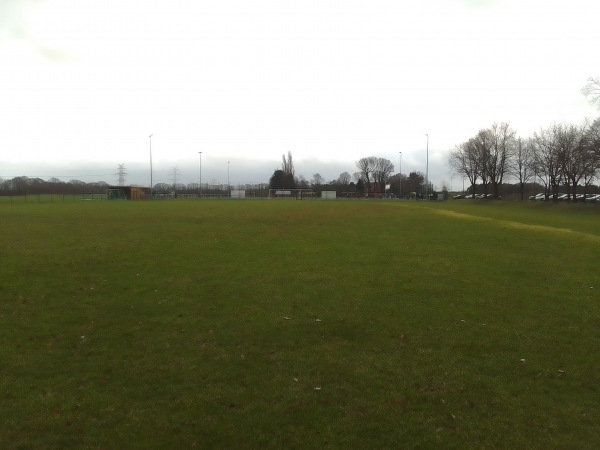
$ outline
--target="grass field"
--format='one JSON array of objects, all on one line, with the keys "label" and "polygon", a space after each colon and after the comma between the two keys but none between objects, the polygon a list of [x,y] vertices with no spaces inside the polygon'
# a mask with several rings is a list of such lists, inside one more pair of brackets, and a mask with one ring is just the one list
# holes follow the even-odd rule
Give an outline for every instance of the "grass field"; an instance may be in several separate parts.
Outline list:
[{"label": "grass field", "polygon": [[214,201],[30,203],[0,205],[0,448],[517,448],[596,449],[600,445],[600,208],[589,205],[459,201],[440,203],[365,201]]}]

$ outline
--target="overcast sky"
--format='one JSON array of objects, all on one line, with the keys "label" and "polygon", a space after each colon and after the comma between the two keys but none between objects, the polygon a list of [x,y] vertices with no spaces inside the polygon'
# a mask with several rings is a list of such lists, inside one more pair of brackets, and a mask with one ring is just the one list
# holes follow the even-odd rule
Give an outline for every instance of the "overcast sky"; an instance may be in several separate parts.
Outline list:
[{"label": "overcast sky", "polygon": [[178,183],[198,182],[202,152],[202,181],[227,182],[227,160],[231,183],[266,182],[281,162],[281,154],[292,151],[297,173],[309,180],[318,172],[329,181],[345,171],[355,173],[358,158],[373,155],[390,159],[398,171],[402,151],[402,172],[425,171],[427,138],[429,134],[429,174],[434,185],[450,179],[447,163],[448,150],[495,122],[508,121],[522,137],[554,122],[577,122],[599,114],[579,92],[589,77],[600,75],[598,0],[87,0],[0,0],[0,178],[23,175],[115,183],[118,163],[128,168],[127,183],[149,184],[149,137],[152,133],[153,182],[172,182],[171,169],[178,167]]}]

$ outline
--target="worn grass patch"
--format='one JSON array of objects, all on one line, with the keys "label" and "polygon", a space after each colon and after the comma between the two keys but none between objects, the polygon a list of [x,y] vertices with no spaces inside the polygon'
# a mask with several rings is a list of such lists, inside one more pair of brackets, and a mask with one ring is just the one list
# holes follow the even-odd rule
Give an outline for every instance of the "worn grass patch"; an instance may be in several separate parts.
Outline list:
[{"label": "worn grass patch", "polygon": [[562,235],[566,234],[575,235],[597,242],[600,242],[600,235],[596,234],[586,233],[568,228],[560,228],[544,225],[525,223],[513,221],[496,219],[478,215],[467,214],[463,212],[459,212],[445,209],[440,209],[436,211],[440,214],[466,220],[483,222],[487,221],[489,226],[495,224],[500,226],[514,228],[518,230],[522,230],[534,232],[542,232],[557,235]]},{"label": "worn grass patch", "polygon": [[0,415],[1,448],[184,448],[308,448],[312,447],[391,448],[596,448],[600,443],[599,383],[600,291],[598,208],[556,208],[498,202],[407,203],[367,201],[245,201],[101,202],[0,205],[0,356],[2,363]]}]

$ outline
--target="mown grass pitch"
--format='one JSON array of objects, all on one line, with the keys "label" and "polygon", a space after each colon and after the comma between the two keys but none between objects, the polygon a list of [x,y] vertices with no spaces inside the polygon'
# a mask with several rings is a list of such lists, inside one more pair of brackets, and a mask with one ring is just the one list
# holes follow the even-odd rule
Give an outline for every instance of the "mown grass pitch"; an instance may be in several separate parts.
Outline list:
[{"label": "mown grass pitch", "polygon": [[472,202],[427,203],[371,201],[228,201],[112,202],[0,205],[0,448],[340,448],[597,448],[600,444],[600,265],[600,208],[591,206]]}]

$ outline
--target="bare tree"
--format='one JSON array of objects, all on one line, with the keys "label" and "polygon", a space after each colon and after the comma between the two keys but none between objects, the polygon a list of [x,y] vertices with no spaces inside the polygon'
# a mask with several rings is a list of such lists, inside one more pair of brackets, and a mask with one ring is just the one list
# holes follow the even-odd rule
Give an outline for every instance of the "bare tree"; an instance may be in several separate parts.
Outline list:
[{"label": "bare tree", "polygon": [[504,175],[509,171],[509,163],[513,155],[515,148],[515,131],[510,127],[508,123],[502,123],[500,124],[493,124],[486,132],[490,144],[487,156],[488,160],[486,164],[490,182],[491,182],[494,196],[497,199],[499,195],[499,188],[502,184]]},{"label": "bare tree", "polygon": [[347,172],[342,172],[344,173],[341,173],[337,180],[338,184],[343,185],[347,185],[349,184],[351,179],[351,175]]},{"label": "bare tree", "polygon": [[587,155],[587,149],[584,142],[585,124],[580,126],[569,124],[555,126],[555,138],[558,149],[559,161],[563,178],[570,190],[569,195],[572,200],[576,200],[577,187],[585,174]]},{"label": "bare tree", "polygon": [[317,187],[325,184],[326,182],[325,178],[318,173],[314,174],[312,179],[311,181],[311,185]]},{"label": "bare tree", "polygon": [[372,156],[363,158],[356,162],[357,169],[359,169],[363,179],[367,185],[368,192],[372,192],[377,185],[379,192],[384,192],[386,184],[394,170],[394,167],[391,161],[387,159]]},{"label": "bare tree", "polygon": [[[600,165],[600,118],[597,118],[590,124],[586,131],[586,140],[589,147],[596,161],[596,165]],[[598,166],[597,169],[600,169]]]},{"label": "bare tree", "polygon": [[455,147],[449,157],[449,164],[454,172],[469,179],[472,187],[472,194],[475,195],[476,184],[477,180],[481,180],[484,195],[488,195],[488,185],[492,185],[494,198],[499,196],[499,190],[505,176],[509,170],[511,159],[515,150],[515,131],[506,123],[495,123],[489,128],[480,130],[475,136],[466,142]]},{"label": "bare tree", "polygon": [[359,169],[360,177],[366,185],[367,192],[372,192],[372,179],[373,169],[375,162],[376,157],[364,157],[355,163],[358,169]]},{"label": "bare tree", "polygon": [[449,165],[456,174],[468,178],[472,188],[472,194],[475,195],[476,187],[476,183],[480,175],[480,168],[475,141],[472,139],[456,146],[454,150],[450,152],[449,159]]},{"label": "bare tree", "polygon": [[583,171],[582,181],[584,188],[584,195],[586,192],[588,187],[597,176],[598,172],[600,169],[600,117],[586,127],[583,137],[583,146],[582,150],[584,154]]},{"label": "bare tree", "polygon": [[153,188],[154,193],[163,193],[165,194],[170,192],[172,188],[172,185],[165,183],[156,183]]},{"label": "bare tree", "polygon": [[309,188],[309,184],[305,177],[302,175],[301,175],[295,179],[297,189],[298,188],[305,189]]},{"label": "bare tree", "polygon": [[380,191],[385,193],[385,187],[390,178],[391,175],[394,171],[394,166],[392,162],[388,159],[382,158],[376,158],[373,173],[373,177],[375,182],[379,184]]},{"label": "bare tree", "polygon": [[533,147],[530,140],[523,141],[520,137],[516,141],[514,157],[511,162],[510,169],[510,173],[518,180],[520,196],[521,200],[524,200],[525,194],[525,186],[527,182],[531,180],[534,175]]},{"label": "bare tree", "polygon": [[556,136],[558,133],[556,124],[546,129],[542,129],[534,134],[532,141],[534,152],[534,169],[538,178],[544,185],[547,193],[550,192],[555,201],[558,197],[558,189],[562,181],[562,174],[560,162],[560,148]]},{"label": "bare tree", "polygon": [[288,151],[287,157],[287,159],[285,155],[282,155],[282,171],[287,174],[292,174],[290,175],[294,176],[295,172],[292,156],[291,151]]},{"label": "bare tree", "polygon": [[493,142],[493,137],[489,129],[483,129],[478,132],[475,137],[469,141],[473,147],[473,151],[476,162],[479,168],[479,176],[481,180],[483,188],[483,193],[486,197],[488,193],[488,186],[490,183],[491,175],[490,177],[491,172],[490,165],[492,160],[491,157]]},{"label": "bare tree", "polygon": [[587,84],[583,87],[581,92],[587,97],[591,104],[596,104],[600,109],[600,77],[591,77],[587,80]]}]

